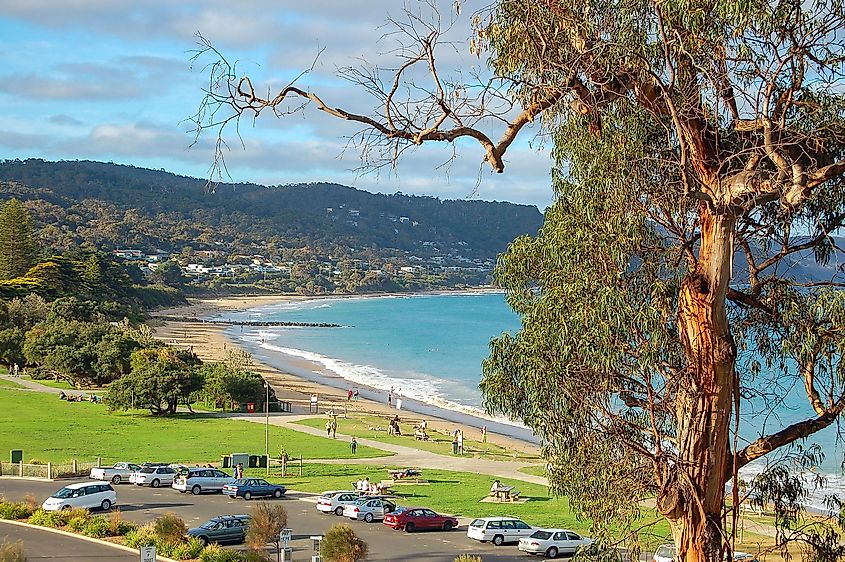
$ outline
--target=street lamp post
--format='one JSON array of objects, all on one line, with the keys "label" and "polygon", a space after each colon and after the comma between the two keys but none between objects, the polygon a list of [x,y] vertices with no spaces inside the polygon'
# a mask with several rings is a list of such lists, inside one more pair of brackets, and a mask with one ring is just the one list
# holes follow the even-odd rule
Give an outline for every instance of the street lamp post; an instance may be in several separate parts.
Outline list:
[{"label": "street lamp post", "polygon": [[265,381],[266,390],[265,409],[265,449],[266,471],[266,475],[270,476],[269,475],[270,471],[269,464],[269,407],[270,387],[269,382]]}]

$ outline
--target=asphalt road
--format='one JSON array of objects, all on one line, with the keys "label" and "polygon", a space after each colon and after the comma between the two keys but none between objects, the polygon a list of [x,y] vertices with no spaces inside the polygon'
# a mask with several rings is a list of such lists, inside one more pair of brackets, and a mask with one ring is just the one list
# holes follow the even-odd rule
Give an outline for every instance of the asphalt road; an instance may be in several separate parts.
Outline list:
[{"label": "asphalt road", "polygon": [[[284,505],[288,514],[288,525],[293,531],[292,547],[294,560],[309,560],[312,553],[310,535],[323,535],[334,523],[349,523],[369,547],[368,561],[377,562],[401,561],[410,560],[428,562],[452,562],[457,555],[464,553],[480,555],[485,562],[526,561],[542,560],[519,552],[514,545],[496,547],[488,543],[483,544],[467,538],[464,526],[449,532],[423,532],[410,534],[388,528],[380,523],[369,524],[317,512],[312,496],[290,492],[286,497],[277,501]],[[241,499],[234,500],[220,494],[205,494],[198,496],[183,494],[170,488],[141,488],[128,484],[116,485],[117,503],[125,519],[140,523],[149,522],[166,512],[173,512],[181,516],[189,527],[198,526],[214,516],[249,513],[252,504]],[[23,500],[27,494],[31,494],[41,501],[69,482],[52,482],[10,479],[0,479],[0,496],[10,500]],[[11,539],[22,539],[32,559],[49,558],[49,546],[57,535],[44,543],[38,538],[37,531],[27,533],[12,525],[4,525],[0,536],[5,534]],[[63,547],[57,550],[64,556],[57,559],[63,562],[82,562],[98,558],[76,555]],[[121,551],[115,550],[109,560],[123,560]]]},{"label": "asphalt road", "polygon": [[6,539],[23,541],[28,560],[32,561],[41,560],[54,560],[64,562],[81,562],[86,560],[116,562],[138,562],[139,555],[75,538],[62,536],[40,529],[25,528],[0,521],[0,540]]}]

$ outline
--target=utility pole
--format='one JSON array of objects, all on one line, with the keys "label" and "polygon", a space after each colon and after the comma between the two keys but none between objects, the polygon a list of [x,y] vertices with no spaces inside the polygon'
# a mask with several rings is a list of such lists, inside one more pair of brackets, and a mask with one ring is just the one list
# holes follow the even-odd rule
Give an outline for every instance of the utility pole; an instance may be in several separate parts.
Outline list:
[{"label": "utility pole", "polygon": [[269,382],[265,381],[266,390],[265,409],[265,448],[266,470],[266,474],[268,477],[270,473],[269,450],[269,407],[270,387]]}]

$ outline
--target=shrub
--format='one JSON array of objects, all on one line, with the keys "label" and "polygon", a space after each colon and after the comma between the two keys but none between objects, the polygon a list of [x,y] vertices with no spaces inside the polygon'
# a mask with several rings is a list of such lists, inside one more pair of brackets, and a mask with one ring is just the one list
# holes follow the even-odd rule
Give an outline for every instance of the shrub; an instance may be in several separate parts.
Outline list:
[{"label": "shrub", "polygon": [[60,512],[55,511],[49,512],[39,508],[32,513],[28,520],[29,523],[34,525],[57,528],[62,526],[66,523],[67,519],[64,518]]},{"label": "shrub", "polygon": [[483,562],[481,557],[473,555],[465,554],[461,554],[454,559],[454,562]]},{"label": "shrub", "polygon": [[110,523],[104,516],[97,516],[91,518],[83,530],[83,534],[90,537],[99,538],[105,537],[110,535]]},{"label": "shrub", "polygon": [[200,562],[220,562],[219,557],[222,552],[224,552],[222,548],[219,544],[215,543],[211,543],[204,547],[199,556]]},{"label": "shrub", "polygon": [[73,532],[80,533],[87,526],[88,522],[87,518],[78,517],[74,517],[69,520],[67,524],[67,529]]},{"label": "shrub", "polygon": [[185,542],[173,543],[167,543],[164,545],[163,552],[165,555],[178,560],[188,560],[198,558],[205,545],[197,538],[192,537]]},{"label": "shrub", "polygon": [[48,463],[39,459],[31,459],[28,464],[35,465],[45,465]]},{"label": "shrub", "polygon": [[125,545],[131,548],[138,548],[142,546],[147,546],[156,544],[156,534],[153,524],[148,524],[129,531],[125,537]]},{"label": "shrub", "polygon": [[279,543],[279,534],[287,525],[287,513],[283,506],[276,504],[270,504],[266,502],[262,502],[254,504],[250,518],[250,523],[247,532],[246,540],[250,547],[255,550],[263,550],[267,543],[273,543],[278,551]]},{"label": "shrub", "polygon": [[24,552],[21,540],[16,542],[0,542],[0,562],[27,562],[28,559]]},{"label": "shrub", "polygon": [[130,531],[136,528],[136,524],[122,520],[122,515],[119,508],[108,515],[109,529],[109,536],[121,536],[125,535]]},{"label": "shrub", "polygon": [[24,502],[29,508],[31,512],[37,509],[42,504],[38,500],[33,493],[27,493],[24,497]]},{"label": "shrub", "polygon": [[2,501],[0,504],[0,519],[14,520],[27,518],[31,516],[33,511],[29,506],[21,502],[12,502]]},{"label": "shrub", "polygon": [[368,548],[366,543],[359,539],[349,525],[343,524],[339,524],[331,527],[321,542],[321,556],[327,562],[356,562],[366,558]]},{"label": "shrub", "polygon": [[183,520],[179,516],[169,511],[157,519],[154,524],[155,535],[163,541],[168,543],[177,544],[183,540],[187,532],[187,527]]}]

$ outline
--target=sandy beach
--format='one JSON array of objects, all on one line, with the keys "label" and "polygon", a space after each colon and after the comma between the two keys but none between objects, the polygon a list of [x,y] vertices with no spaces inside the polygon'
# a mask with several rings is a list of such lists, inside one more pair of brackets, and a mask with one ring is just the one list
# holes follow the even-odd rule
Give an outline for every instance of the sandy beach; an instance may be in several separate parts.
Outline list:
[{"label": "sandy beach", "polygon": [[[269,381],[279,399],[291,402],[294,413],[308,413],[310,397],[315,394],[319,397],[320,411],[355,412],[391,417],[399,413],[404,420],[425,419],[433,430],[446,433],[460,426],[468,438],[480,439],[480,430],[470,424],[456,425],[456,420],[470,420],[469,416],[462,414],[449,415],[452,421],[437,416],[434,412],[438,410],[419,403],[417,409],[426,413],[413,412],[409,406],[400,412],[375,399],[347,400],[345,388],[349,385],[342,378],[307,360],[291,357],[286,360],[292,370],[301,373],[312,373],[322,380],[337,378],[337,386],[322,384],[274,367],[253,356],[253,370]],[[156,337],[172,345],[192,349],[203,361],[219,361],[224,359],[228,351],[242,348],[225,335],[225,325],[189,321],[157,320],[151,321]],[[185,318],[209,318],[224,312],[235,311],[314,297],[305,297],[297,295],[270,295],[272,296],[229,297],[192,300],[185,306],[156,311],[155,315]],[[535,453],[539,450],[535,444],[491,430],[488,434],[488,441],[519,451]],[[361,393],[372,398],[381,391],[374,391]],[[500,425],[491,422],[488,427]]]}]

